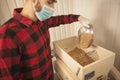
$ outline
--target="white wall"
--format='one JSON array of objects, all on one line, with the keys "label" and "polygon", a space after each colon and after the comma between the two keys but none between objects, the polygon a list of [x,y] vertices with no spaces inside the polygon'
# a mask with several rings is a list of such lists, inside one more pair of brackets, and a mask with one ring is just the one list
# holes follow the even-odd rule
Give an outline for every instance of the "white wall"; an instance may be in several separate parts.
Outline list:
[{"label": "white wall", "polygon": [[12,13],[14,8],[16,7],[20,7],[23,6],[23,2],[25,1],[21,0],[1,0],[0,3],[0,24],[2,24],[11,17],[12,17],[12,14],[14,13]]},{"label": "white wall", "polygon": [[[51,42],[56,40],[62,39],[75,35],[75,28],[74,23],[70,24],[62,25],[60,27],[52,28],[50,30],[51,38]],[[56,8],[55,12],[56,10],[55,15],[71,14],[73,13],[73,8],[74,10],[73,5],[74,4],[70,4],[74,2],[73,0],[57,0],[57,2],[55,6],[55,10]],[[51,44],[52,49],[53,48],[52,43]]]},{"label": "white wall", "polygon": [[[95,38],[95,43],[99,45],[115,52],[116,53],[116,57],[115,64],[116,66],[119,70],[120,72],[120,40],[119,42],[120,36],[120,21],[120,0],[56,0],[58,1],[55,8],[56,8],[55,16],[57,14],[64,14],[73,13],[80,14],[84,16],[89,18],[93,24],[94,28]],[[61,39],[72,36],[77,34],[77,31],[80,26],[80,24],[78,23],[74,23],[74,24],[60,25],[62,26],[50,29],[51,39],[51,41],[55,41],[56,40]],[[12,17],[12,13],[14,8],[23,6],[24,1],[22,0],[1,0],[0,5],[0,25],[2,24],[11,17]]]},{"label": "white wall", "polygon": [[116,58],[115,63],[116,67],[120,70],[120,40],[119,42],[120,38],[120,30],[119,32],[120,28],[120,0],[75,0],[74,7],[75,5],[75,10],[74,8],[75,13],[78,13],[83,15],[89,18],[93,24],[94,28],[95,38],[95,42],[99,45],[104,47],[115,52],[116,54]]}]

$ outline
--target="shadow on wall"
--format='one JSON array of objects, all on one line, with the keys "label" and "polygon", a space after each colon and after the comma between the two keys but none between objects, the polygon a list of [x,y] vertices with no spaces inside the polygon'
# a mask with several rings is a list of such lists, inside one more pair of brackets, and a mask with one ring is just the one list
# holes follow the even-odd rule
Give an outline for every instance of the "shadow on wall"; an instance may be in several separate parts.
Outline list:
[{"label": "shadow on wall", "polygon": [[[98,41],[99,43],[100,41],[100,44],[104,47],[105,47],[109,46],[110,48],[110,43],[109,45],[105,45],[109,42],[110,42],[110,39],[113,39],[111,38],[112,36],[112,31],[108,29],[110,28],[108,28],[110,24],[109,24],[111,13],[110,14],[111,10],[110,12],[110,7],[107,0],[102,0],[101,3],[98,3],[100,4],[96,7],[98,7],[96,11],[96,14],[95,17],[96,15],[95,19],[96,18],[93,22],[96,24],[93,26],[97,26],[93,28],[96,30],[94,30],[97,35],[95,36]],[[109,38],[109,41],[108,40]]]},{"label": "shadow on wall", "polygon": [[[120,2],[119,0],[115,1],[111,0],[100,0],[102,1],[98,4],[97,8],[98,7],[96,11],[95,19],[92,21],[94,26],[96,27],[94,27],[95,35],[95,42],[99,45],[110,50],[114,51],[115,48],[117,48],[119,47],[115,45],[115,46],[112,44],[115,44],[114,39],[115,41],[115,36],[116,30],[118,26],[116,25],[118,24],[117,21],[119,8],[119,4],[118,1]],[[115,64],[115,65],[119,70],[120,72],[120,62],[119,64],[117,58],[119,58],[120,61],[120,55],[119,57],[116,57]],[[117,51],[116,54],[118,53]],[[114,48],[112,47],[114,46]]]}]

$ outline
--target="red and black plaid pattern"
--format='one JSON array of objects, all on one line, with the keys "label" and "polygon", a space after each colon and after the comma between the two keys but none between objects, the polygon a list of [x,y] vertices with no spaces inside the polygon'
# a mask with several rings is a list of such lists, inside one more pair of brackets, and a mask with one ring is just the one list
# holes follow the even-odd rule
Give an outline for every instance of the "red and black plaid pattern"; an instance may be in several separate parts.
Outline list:
[{"label": "red and black plaid pattern", "polygon": [[57,26],[61,24],[65,24],[73,22],[78,20],[78,16],[80,15],[69,15],[55,16],[48,19],[42,22],[38,20],[39,21],[34,22],[31,20],[27,18],[20,15],[22,8],[20,9],[15,9],[14,13],[14,17],[9,20],[3,25],[1,26],[0,31],[0,80],[53,80],[53,71],[51,58],[50,41],[50,36],[48,30],[48,28]]}]

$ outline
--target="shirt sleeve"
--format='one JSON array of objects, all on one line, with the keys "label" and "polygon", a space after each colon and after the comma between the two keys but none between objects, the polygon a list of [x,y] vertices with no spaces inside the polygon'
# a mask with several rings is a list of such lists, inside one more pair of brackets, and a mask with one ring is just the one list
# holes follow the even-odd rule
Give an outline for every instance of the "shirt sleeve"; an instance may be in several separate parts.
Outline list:
[{"label": "shirt sleeve", "polygon": [[70,15],[65,15],[55,16],[48,19],[47,18],[47,22],[48,28],[58,26],[61,24],[66,24],[71,23],[77,21],[78,21],[78,17],[81,15],[77,15],[69,14]]},{"label": "shirt sleeve", "polygon": [[19,70],[20,66],[19,65],[20,57],[18,52],[18,48],[17,50],[16,45],[11,38],[4,36],[0,34],[0,80],[17,80],[18,78],[20,68]]}]

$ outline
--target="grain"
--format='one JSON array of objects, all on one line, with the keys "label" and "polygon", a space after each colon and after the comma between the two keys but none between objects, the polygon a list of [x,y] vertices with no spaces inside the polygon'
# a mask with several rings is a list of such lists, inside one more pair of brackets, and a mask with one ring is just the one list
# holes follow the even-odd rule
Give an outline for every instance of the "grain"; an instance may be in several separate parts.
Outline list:
[{"label": "grain", "polygon": [[83,66],[85,66],[95,61],[90,57],[87,55],[86,54],[82,49],[76,48],[67,53],[70,55],[70,56],[80,64]]},{"label": "grain", "polygon": [[92,44],[93,40],[93,34],[86,33],[82,33],[84,34],[79,35],[79,40],[80,48],[87,48]]}]

